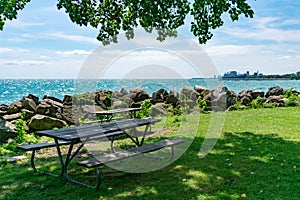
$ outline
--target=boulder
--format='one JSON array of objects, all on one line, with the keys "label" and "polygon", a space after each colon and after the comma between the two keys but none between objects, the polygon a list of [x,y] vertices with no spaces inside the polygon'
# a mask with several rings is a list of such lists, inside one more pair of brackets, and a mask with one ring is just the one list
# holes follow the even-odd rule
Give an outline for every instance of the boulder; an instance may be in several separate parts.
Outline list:
[{"label": "boulder", "polygon": [[2,118],[7,121],[12,121],[18,119],[22,118],[21,117],[21,113],[14,113],[16,114],[4,115]]},{"label": "boulder", "polygon": [[199,96],[199,94],[190,87],[186,86],[182,89],[181,94],[183,95],[187,98],[186,99],[192,100],[196,102],[197,102],[197,100]]},{"label": "boulder", "polygon": [[48,109],[52,106],[46,103],[47,102],[42,101],[36,108],[36,113],[38,114],[42,114],[42,115],[46,114],[47,110]]},{"label": "boulder", "polygon": [[271,96],[276,96],[283,95],[283,88],[279,87],[280,86],[277,86],[273,87],[269,88],[269,89],[266,94],[265,97],[267,98]]},{"label": "boulder", "polygon": [[140,102],[150,98],[145,89],[141,88],[134,88],[130,90],[130,92],[129,97],[135,102]]},{"label": "boulder", "polygon": [[165,103],[167,104],[171,104],[173,108],[175,108],[179,106],[179,99],[173,95],[169,95],[167,98]]},{"label": "boulder", "polygon": [[126,89],[122,88],[120,91],[121,94],[123,94],[123,96],[130,94],[129,93]]},{"label": "boulder", "polygon": [[153,93],[152,96],[152,100],[155,102],[162,102],[166,101],[166,100],[169,95],[169,93],[164,89],[159,89],[159,90]]},{"label": "boulder", "polygon": [[15,130],[16,129],[15,125],[10,122],[0,119],[0,143],[2,143],[6,142],[7,139],[16,137],[17,134]]},{"label": "boulder", "polygon": [[0,111],[8,111],[9,110],[9,106],[8,106],[4,104],[0,105]]},{"label": "boulder", "polygon": [[112,109],[121,108],[127,108],[128,106],[128,104],[123,101],[119,100],[114,100],[116,101],[113,101],[112,105]]},{"label": "boulder", "polygon": [[17,101],[11,104],[10,105],[8,109],[7,114],[12,114],[19,113],[21,111],[22,107],[22,103],[21,101]]},{"label": "boulder", "polygon": [[238,95],[237,94],[238,100],[240,100],[245,96],[250,96],[248,95],[252,96],[250,94],[250,90],[244,90],[240,91]]},{"label": "boulder", "polygon": [[62,101],[56,101],[52,99],[43,99],[45,100],[41,101],[41,103],[45,103],[52,106],[60,108],[64,108],[62,107],[64,106]]},{"label": "boulder", "polygon": [[167,110],[167,105],[164,103],[158,103],[156,104],[151,107],[151,116],[153,117],[161,115],[167,115],[168,111]]},{"label": "boulder", "polygon": [[65,121],[58,119],[43,115],[37,114],[31,118],[29,123],[28,124],[29,129],[32,130],[44,130],[56,128],[61,128],[65,126],[67,126],[67,124]]},{"label": "boulder", "polygon": [[45,115],[56,118],[62,119],[62,110],[64,106],[62,103],[55,101],[52,99],[45,99],[41,101],[41,103],[37,106],[36,111],[37,114]]},{"label": "boulder", "polygon": [[125,95],[121,93],[122,92],[114,91],[113,94],[112,98],[113,97],[115,99],[119,99],[123,97]]},{"label": "boulder", "polygon": [[112,91],[108,90],[100,90],[95,93],[95,101],[96,105],[100,106],[104,109],[108,109],[106,108],[111,107],[112,103]]},{"label": "boulder", "polygon": [[287,98],[283,98],[283,96],[281,95],[277,96],[271,95],[273,96],[269,96],[266,101],[266,103],[274,103],[278,106],[282,107],[285,106],[285,105],[288,100]]},{"label": "boulder", "polygon": [[210,92],[211,91],[207,88],[202,86],[196,85],[195,84],[194,89],[201,97],[202,98],[203,98],[209,94]]},{"label": "boulder", "polygon": [[70,95],[64,95],[63,104],[64,105],[72,105],[72,96]]},{"label": "boulder", "polygon": [[22,107],[27,110],[29,110],[35,112],[36,110],[36,104],[34,100],[26,97],[24,98],[23,98],[21,102],[22,102]]},{"label": "boulder", "polygon": [[75,111],[72,106],[65,105],[62,110],[62,119],[67,122],[68,125],[74,125],[75,123],[74,111]]},{"label": "boulder", "polygon": [[23,109],[22,108],[21,113],[25,113],[25,120],[27,120],[34,116],[35,114],[35,112],[25,109]]},{"label": "boulder", "polygon": [[43,100],[47,100],[48,99],[53,101],[58,102],[62,104],[63,102],[63,101],[55,97],[50,96],[46,95],[44,95]]},{"label": "boulder", "polygon": [[178,94],[180,93],[175,90],[170,90],[169,94],[170,96],[174,96],[175,98],[179,99],[180,94]]},{"label": "boulder", "polygon": [[181,92],[181,94],[186,95],[184,96],[189,96],[193,91],[194,90],[190,87],[187,86],[183,87],[183,88]]},{"label": "boulder", "polygon": [[259,97],[264,98],[264,94],[265,95],[263,91],[255,90],[250,90],[249,92],[251,96],[253,99],[257,99]]},{"label": "boulder", "polygon": [[39,101],[39,97],[35,96],[37,95],[29,94],[26,98],[33,100],[36,105],[38,105]]},{"label": "boulder", "polygon": [[242,96],[240,99],[241,104],[246,106],[250,104],[251,103],[253,99],[251,95],[245,94],[247,95]]},{"label": "boulder", "polygon": [[228,88],[223,86],[220,86],[218,89],[214,90],[211,91],[210,96],[206,95],[203,99],[207,101],[207,105],[212,108],[211,109],[211,110],[220,111],[225,111],[225,110],[236,102],[237,98],[236,94],[232,91],[228,90]]}]

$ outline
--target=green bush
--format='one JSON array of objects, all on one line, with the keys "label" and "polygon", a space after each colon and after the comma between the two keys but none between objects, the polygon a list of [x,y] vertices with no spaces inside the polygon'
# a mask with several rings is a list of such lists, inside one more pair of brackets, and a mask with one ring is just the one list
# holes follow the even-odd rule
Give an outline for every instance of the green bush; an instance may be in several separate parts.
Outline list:
[{"label": "green bush", "polygon": [[292,88],[287,90],[286,90],[283,96],[283,97],[288,99],[286,103],[285,104],[286,107],[295,106],[298,104],[295,102],[299,101],[299,99],[298,94],[293,92]]},{"label": "green bush", "polygon": [[200,97],[198,97],[198,104],[199,108],[203,109],[201,110],[204,111],[208,111],[208,108],[206,100],[204,100]]},{"label": "green bush", "polygon": [[139,118],[145,118],[150,116],[151,114],[151,107],[152,105],[150,100],[149,99],[145,100],[141,105],[142,110],[141,108],[141,110],[136,112],[136,117]]},{"label": "green bush", "polygon": [[16,128],[17,136],[12,140],[8,142],[1,145],[0,148],[0,155],[2,156],[9,155],[13,155],[17,152],[18,152],[17,146],[23,143],[37,143],[39,139],[39,138],[35,136],[32,134],[27,133],[26,129],[25,131],[26,122],[25,117],[26,113],[22,113],[21,116],[21,117],[16,123]]},{"label": "green bush", "polygon": [[255,109],[260,108],[264,107],[263,106],[263,98],[259,96],[257,98],[251,101],[250,106]]}]

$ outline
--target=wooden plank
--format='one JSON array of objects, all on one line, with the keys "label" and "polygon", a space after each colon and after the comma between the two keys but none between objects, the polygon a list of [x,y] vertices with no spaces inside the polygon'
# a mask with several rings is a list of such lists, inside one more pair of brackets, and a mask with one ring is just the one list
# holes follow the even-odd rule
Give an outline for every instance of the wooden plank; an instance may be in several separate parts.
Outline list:
[{"label": "wooden plank", "polygon": [[[37,150],[50,147],[55,147],[56,145],[56,143],[54,142],[45,142],[43,143],[38,143],[34,144],[22,145],[16,147],[19,149],[21,149],[26,151],[33,150]],[[65,141],[61,141],[60,140],[59,145],[67,145],[71,143],[66,141]]]},{"label": "wooden plank", "polygon": [[184,140],[176,138],[170,138],[172,139],[167,139],[157,142],[139,147],[131,149],[127,151],[105,154],[100,157],[95,158],[78,162],[78,165],[90,168],[96,167],[107,163],[118,161],[135,156],[140,155],[144,153],[148,153],[154,151],[164,148],[173,146],[184,142]]},{"label": "wooden plank", "polygon": [[59,139],[60,140],[65,140],[69,141],[78,139],[82,138],[86,138],[98,135],[99,134],[114,132],[127,129],[154,123],[155,123],[161,120],[150,118],[144,118],[140,119],[127,119],[116,122],[113,122],[101,124],[97,124],[82,126],[80,126],[73,128],[60,129],[56,130],[37,131],[36,134],[42,136],[46,136]]}]

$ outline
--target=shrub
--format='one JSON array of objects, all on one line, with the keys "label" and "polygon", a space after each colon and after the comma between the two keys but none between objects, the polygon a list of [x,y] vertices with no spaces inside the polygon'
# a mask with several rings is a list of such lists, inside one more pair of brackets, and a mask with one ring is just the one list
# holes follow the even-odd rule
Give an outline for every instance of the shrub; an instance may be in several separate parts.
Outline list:
[{"label": "shrub", "polygon": [[142,118],[149,117],[151,114],[151,107],[152,105],[150,100],[149,99],[145,100],[141,105],[142,110],[141,108],[141,110],[136,112],[136,117],[138,118]]},{"label": "shrub", "polygon": [[251,107],[255,109],[263,107],[263,98],[259,96],[255,99],[253,100],[252,101],[250,104]]},{"label": "shrub", "polygon": [[296,101],[298,100],[298,94],[293,92],[292,88],[287,90],[286,90],[283,96],[283,97],[288,99],[286,103],[285,104],[286,107],[295,106],[297,105]]},{"label": "shrub", "polygon": [[203,109],[201,110],[204,111],[208,111],[208,108],[206,100],[204,100],[200,97],[198,97],[198,104],[199,108]]}]

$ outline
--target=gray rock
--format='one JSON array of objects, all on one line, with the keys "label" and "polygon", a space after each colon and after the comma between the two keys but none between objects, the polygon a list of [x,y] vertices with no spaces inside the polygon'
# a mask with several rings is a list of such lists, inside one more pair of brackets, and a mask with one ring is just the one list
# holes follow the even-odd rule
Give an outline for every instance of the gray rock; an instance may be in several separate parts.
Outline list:
[{"label": "gray rock", "polygon": [[165,115],[168,113],[167,109],[167,105],[164,103],[158,103],[154,105],[151,108],[151,116],[156,117],[154,116]]},{"label": "gray rock", "polygon": [[196,85],[195,84],[194,89],[197,93],[200,93],[198,94],[202,97],[200,98],[203,98],[209,94],[210,92],[211,91],[207,88],[202,86]]},{"label": "gray rock", "polygon": [[159,89],[159,90],[153,93],[152,96],[152,100],[155,102],[162,102],[166,101],[166,100],[169,95],[169,93],[164,89]]},{"label": "gray rock", "polygon": [[0,143],[6,142],[7,139],[16,137],[16,134],[17,136],[15,129],[16,131],[16,129],[15,125],[10,122],[2,120],[1,118],[0,120]]},{"label": "gray rock", "polygon": [[141,88],[134,88],[130,90],[130,92],[129,97],[135,102],[140,102],[150,98],[145,89]]},{"label": "gray rock", "polygon": [[23,98],[21,102],[22,102],[22,107],[28,110],[35,112],[36,110],[36,104],[34,100],[29,98]]},{"label": "gray rock", "polygon": [[58,119],[43,115],[41,115],[37,114],[31,118],[29,123],[28,126],[30,130],[44,130],[56,128],[61,128],[65,126],[67,126],[67,124],[65,121]]},{"label": "gray rock", "polygon": [[287,98],[283,98],[283,96],[281,95],[277,96],[271,95],[273,96],[269,96],[266,101],[266,103],[274,103],[278,106],[282,107],[286,105],[285,104],[288,100]]},{"label": "gray rock", "polygon": [[50,100],[61,103],[62,105],[63,101],[55,97],[50,96],[46,95],[43,97],[43,100],[49,99]]},{"label": "gray rock", "polygon": [[0,105],[0,111],[8,111],[9,110],[9,106],[8,106],[4,104]]},{"label": "gray rock", "polygon": [[247,94],[248,95],[244,95],[243,98],[242,96],[240,100],[241,104],[246,106],[250,104],[253,99],[252,96]]},{"label": "gray rock", "polygon": [[27,120],[34,116],[35,114],[35,112],[25,109],[23,109],[22,108],[21,113],[25,113],[25,120]]},{"label": "gray rock", "polygon": [[266,94],[265,97],[267,98],[271,96],[276,96],[283,95],[283,88],[279,87],[280,86],[277,86],[273,87],[269,88],[269,89]]},{"label": "gray rock", "polygon": [[37,106],[39,102],[39,97],[35,96],[37,95],[30,94],[26,97],[30,99],[32,99],[35,103]]},{"label": "gray rock", "polygon": [[19,101],[17,101],[13,103],[9,106],[7,113],[8,114],[12,114],[19,113],[21,111],[22,107],[22,103]]},{"label": "gray rock", "polygon": [[173,95],[169,95],[166,100],[166,104],[172,104],[173,108],[178,107],[179,103],[179,99]]},{"label": "gray rock", "polygon": [[64,105],[72,105],[72,96],[70,95],[64,95],[63,104]]},{"label": "gray rock", "polygon": [[16,114],[5,115],[4,114],[3,119],[7,121],[12,121],[18,119],[22,118],[21,117],[21,113],[14,113]]},{"label": "gray rock", "polygon": [[263,91],[255,90],[250,90],[250,94],[253,99],[257,99],[259,97],[264,98],[264,92]]},{"label": "gray rock", "polygon": [[126,89],[122,88],[120,91],[121,94],[122,92],[123,96],[125,95],[128,95],[129,93]]}]

